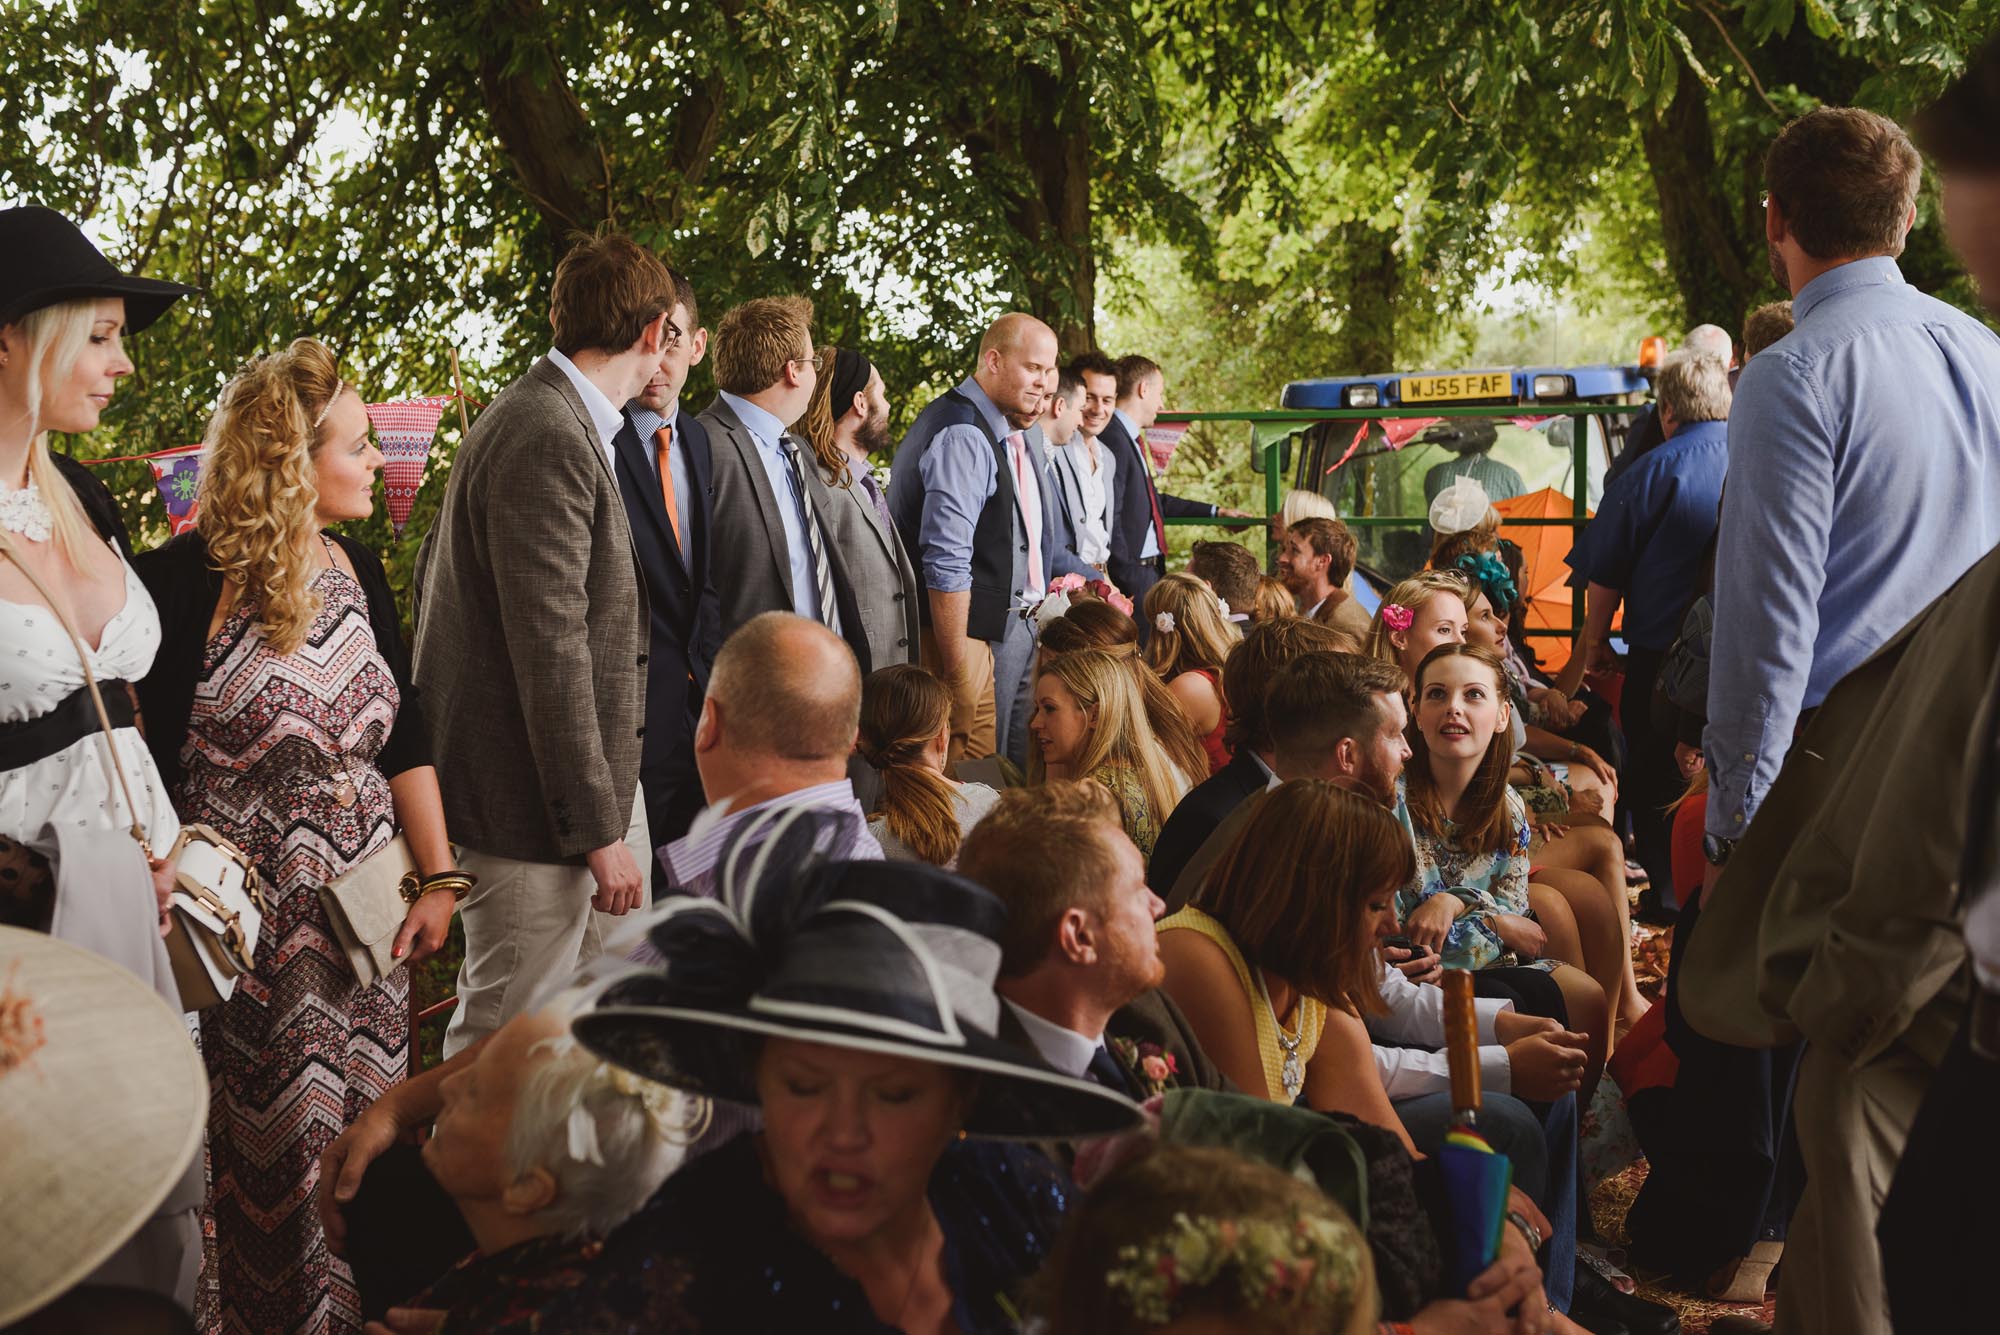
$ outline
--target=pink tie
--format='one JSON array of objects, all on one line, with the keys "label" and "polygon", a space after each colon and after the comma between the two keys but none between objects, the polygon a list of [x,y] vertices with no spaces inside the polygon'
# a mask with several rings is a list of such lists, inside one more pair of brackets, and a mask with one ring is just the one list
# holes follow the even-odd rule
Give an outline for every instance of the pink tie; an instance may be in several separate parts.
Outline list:
[{"label": "pink tie", "polygon": [[1041,521],[1041,498],[1038,475],[1029,457],[1024,432],[1015,432],[1007,438],[1010,446],[1017,497],[1027,541],[1027,591],[1039,594],[1046,586],[1043,574],[1039,544]]}]

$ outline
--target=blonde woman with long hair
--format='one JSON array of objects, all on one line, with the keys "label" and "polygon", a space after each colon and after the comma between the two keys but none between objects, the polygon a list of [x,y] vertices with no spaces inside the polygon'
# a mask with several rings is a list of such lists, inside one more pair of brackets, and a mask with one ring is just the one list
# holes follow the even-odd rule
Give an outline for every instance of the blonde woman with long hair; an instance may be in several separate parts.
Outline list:
[{"label": "blonde woman with long hair", "polygon": [[1145,594],[1144,613],[1154,626],[1144,651],[1145,664],[1165,683],[1206,753],[1208,775],[1228,764],[1232,754],[1223,739],[1228,710],[1221,686],[1221,670],[1230,650],[1241,640],[1240,631],[1225,618],[1223,607],[1210,587],[1194,575],[1179,572],[1165,577]]},{"label": "blonde woman with long hair", "polygon": [[[160,931],[173,872],[163,858],[179,834],[179,822],[138,729],[127,683],[146,675],[160,643],[160,622],[153,601],[120,553],[124,534],[108,495],[81,467],[51,452],[48,435],[95,431],[121,380],[134,371],[123,337],[149,325],[189,288],[120,274],[66,217],[45,208],[0,210],[0,641],[10,649],[0,680],[0,923],[48,933],[105,956],[137,976],[177,1011],[181,1005]],[[199,1154],[138,1234],[89,1276],[92,1283],[142,1287],[191,1304],[200,1254],[201,1158]],[[106,739],[88,689],[85,654],[112,720],[113,736]],[[130,831],[136,822],[155,857],[152,867]],[[128,807],[120,769],[140,810]]]},{"label": "blonde woman with long hair", "polygon": [[[1131,617],[1103,600],[1075,596],[1067,613],[1042,627],[1038,639],[1038,660],[1044,662],[1059,654],[1085,649],[1103,649],[1127,668],[1144,704],[1145,713],[1155,739],[1190,787],[1204,779],[1209,757],[1173,695],[1157,674],[1147,667],[1138,643],[1138,627]],[[1039,775],[1040,749],[1030,745],[1028,771],[1031,783]]]},{"label": "blonde woman with long hair", "polygon": [[1139,693],[1127,668],[1111,654],[1097,649],[1059,655],[1041,665],[1029,728],[1048,780],[1091,779],[1104,784],[1118,801],[1124,830],[1145,856],[1150,857],[1162,824],[1191,786],[1155,740]]},{"label": "blonde woman with long hair", "polygon": [[964,836],[1000,798],[998,792],[984,784],[954,781],[944,772],[949,740],[950,691],[935,675],[916,665],[898,664],[874,671],[863,681],[858,750],[883,778],[883,793],[868,825],[887,858],[922,861],[952,867]]},{"label": "blonde woman with long hair", "polygon": [[1400,582],[1388,592],[1371,620],[1364,652],[1401,668],[1414,681],[1415,669],[1431,650],[1444,643],[1464,643],[1467,637],[1472,590],[1468,577],[1455,570],[1424,570]]},{"label": "blonde woman with long hair", "polygon": [[142,574],[161,608],[166,640],[141,690],[150,745],[185,817],[216,827],[255,860],[267,884],[267,906],[253,972],[225,1003],[202,1013],[203,1052],[212,1085],[209,1142],[217,1308],[246,1329],[345,1333],[360,1329],[359,1300],[348,1268],[329,1253],[310,1200],[320,1152],[409,1069],[409,973],[400,967],[364,988],[336,940],[317,891],[405,835],[421,881],[392,948],[407,963],[438,948],[469,879],[454,870],[424,721],[412,688],[394,600],[380,562],[363,546],[326,528],[369,516],[380,464],[362,399],[324,345],[306,338],[252,363],[227,384],[206,433],[197,528],[139,559]]}]

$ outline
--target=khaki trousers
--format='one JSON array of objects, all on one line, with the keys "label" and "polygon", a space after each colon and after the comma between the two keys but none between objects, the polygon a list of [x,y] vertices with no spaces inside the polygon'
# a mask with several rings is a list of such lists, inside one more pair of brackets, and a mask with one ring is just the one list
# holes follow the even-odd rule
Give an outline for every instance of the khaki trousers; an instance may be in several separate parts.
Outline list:
[{"label": "khaki trousers", "polygon": [[[597,886],[587,867],[518,861],[463,848],[461,866],[479,881],[461,907],[466,949],[457,984],[458,1003],[443,1039],[443,1054],[447,1059],[542,1001],[572,979],[580,967],[599,956],[618,918],[597,911],[590,905]],[[653,862],[642,793],[635,793],[625,842],[648,883]]]},{"label": "khaki trousers", "polygon": [[1892,1335],[1876,1226],[1910,1128],[1935,1068],[1900,1042],[1857,1070],[1824,1044],[1808,1044],[1801,1060],[1792,1110],[1808,1181],[1788,1232],[1780,1275],[1776,1328],[1783,1335]]},{"label": "khaki trousers", "polygon": [[982,759],[994,755],[996,748],[996,718],[992,646],[984,640],[969,637],[965,642],[964,676],[955,681],[944,672],[933,637],[927,633],[921,638],[919,663],[945,681],[952,694],[947,766],[954,766],[961,760]]}]

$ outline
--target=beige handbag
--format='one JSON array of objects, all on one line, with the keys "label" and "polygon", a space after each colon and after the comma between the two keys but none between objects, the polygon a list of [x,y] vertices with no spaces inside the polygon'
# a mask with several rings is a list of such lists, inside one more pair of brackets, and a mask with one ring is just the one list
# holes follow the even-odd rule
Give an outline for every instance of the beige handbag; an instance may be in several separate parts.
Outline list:
[{"label": "beige handbag", "polygon": [[392,841],[319,890],[319,897],[336,937],[363,987],[371,986],[404,961],[391,955],[395,938],[421,890],[421,879],[406,837],[399,833]]},{"label": "beige handbag", "polygon": [[[232,994],[238,977],[252,970],[265,907],[262,882],[254,862],[222,834],[203,824],[185,825],[168,857],[176,866],[176,887],[170,898],[171,924],[166,946],[184,1009],[192,1011],[218,1005]],[[156,859],[122,766],[114,733],[84,646],[61,605],[16,552],[10,539],[0,532],[0,553],[12,559],[57,617],[76,650],[132,823],[129,831],[151,865]]]}]

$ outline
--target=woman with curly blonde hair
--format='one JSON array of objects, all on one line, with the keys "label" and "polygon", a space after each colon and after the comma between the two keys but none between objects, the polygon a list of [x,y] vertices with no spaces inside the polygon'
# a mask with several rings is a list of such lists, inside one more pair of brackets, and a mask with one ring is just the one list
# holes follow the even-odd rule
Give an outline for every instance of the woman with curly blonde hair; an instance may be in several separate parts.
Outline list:
[{"label": "woman with curly blonde hair", "polygon": [[267,907],[252,976],[200,1020],[211,1085],[209,1203],[217,1259],[203,1296],[208,1314],[247,1329],[346,1333],[362,1326],[352,1275],[328,1250],[310,1202],[318,1158],[325,1146],[408,1070],[409,974],[400,968],[363,987],[336,938],[317,891],[404,835],[422,881],[392,947],[405,962],[425,958],[441,945],[466,878],[454,872],[424,721],[415,699],[393,596],[379,560],[358,542],[328,533],[327,525],[367,518],[381,461],[362,400],[323,344],[303,339],[252,363],[227,385],[206,433],[197,528],[139,559],[140,571],[162,612],[163,647],[140,691],[151,748],[185,818],[215,826],[255,860],[267,884]]},{"label": "woman with curly blonde hair", "polygon": [[1124,830],[1145,856],[1150,857],[1161,826],[1191,786],[1155,740],[1141,697],[1127,668],[1111,653],[1093,649],[1058,655],[1042,663],[1037,680],[1029,729],[1047,780],[1092,779],[1104,784],[1118,801]]},{"label": "woman with curly blonde hair", "polygon": [[1225,618],[1224,608],[1208,585],[1193,575],[1178,572],[1165,577],[1145,594],[1144,613],[1154,625],[1144,652],[1145,663],[1165,683],[1206,753],[1208,775],[1228,764],[1232,753],[1222,738],[1228,717],[1219,674],[1230,650],[1241,638],[1237,628]]}]

